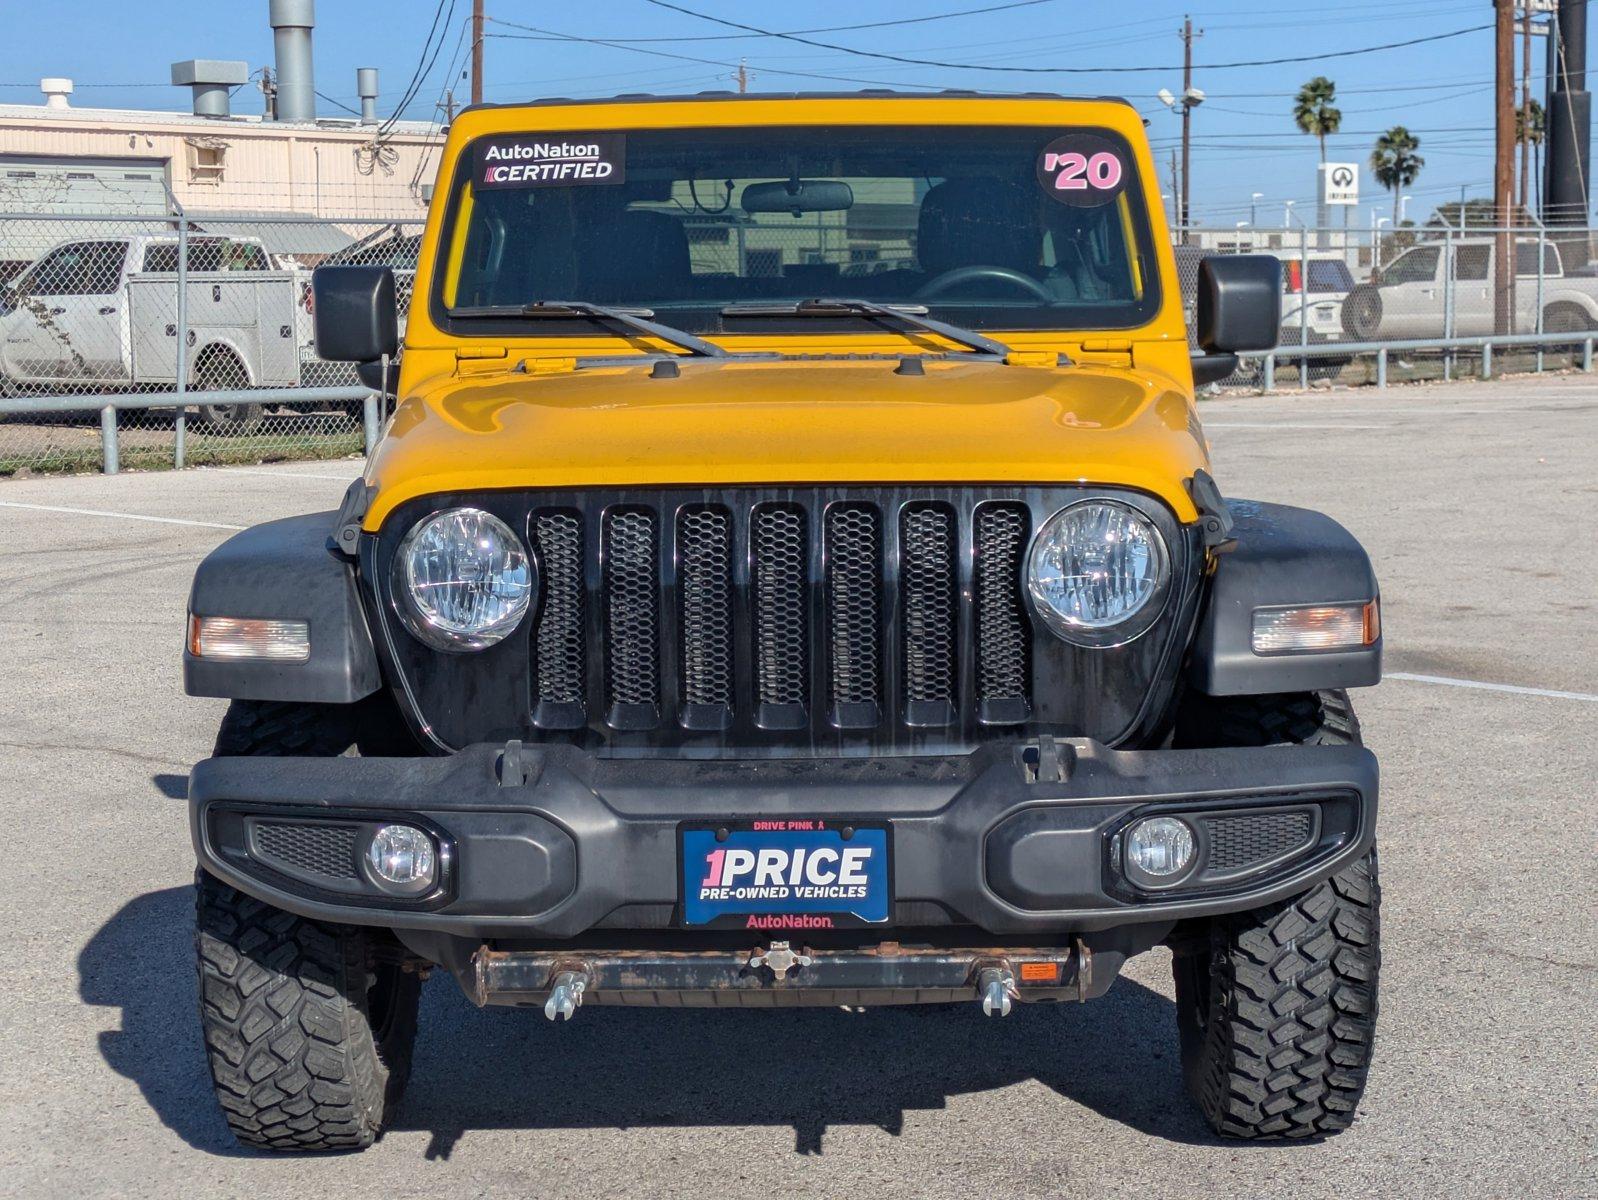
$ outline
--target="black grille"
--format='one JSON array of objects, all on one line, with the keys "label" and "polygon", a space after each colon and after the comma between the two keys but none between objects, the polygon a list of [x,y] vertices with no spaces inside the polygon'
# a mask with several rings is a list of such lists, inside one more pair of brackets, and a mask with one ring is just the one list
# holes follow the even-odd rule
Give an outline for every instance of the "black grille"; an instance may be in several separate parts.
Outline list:
[{"label": "black grille", "polygon": [[298,823],[271,821],[260,821],[255,824],[254,839],[255,856],[266,864],[298,873],[322,876],[334,879],[358,879],[354,850],[356,827],[326,823]]},{"label": "black grille", "polygon": [[731,573],[732,523],[730,513],[720,506],[685,509],[678,516],[677,539],[683,695],[687,705],[731,707],[733,700],[733,587]]},{"label": "black grille", "polygon": [[625,510],[606,513],[604,528],[604,551],[607,655],[607,681],[611,724],[619,728],[653,728],[658,719],[659,687],[658,635],[659,621],[657,518],[652,511]]},{"label": "black grille", "polygon": [[1029,519],[1024,505],[997,503],[982,506],[976,513],[975,548],[978,695],[984,721],[995,724],[1024,722],[1029,714],[1029,659],[1031,632],[1022,597],[1022,559],[1027,547]]},{"label": "black grille", "polygon": [[833,723],[842,728],[873,728],[880,720],[880,517],[875,507],[861,504],[842,504],[829,507],[826,518],[827,593],[826,600]]},{"label": "black grille", "polygon": [[1209,873],[1232,873],[1285,856],[1306,846],[1313,833],[1313,816],[1307,811],[1296,811],[1206,817],[1205,824],[1209,840],[1209,852],[1206,869]]},{"label": "black grille", "polygon": [[907,720],[914,725],[945,725],[952,721],[956,712],[957,568],[955,557],[955,515],[946,505],[921,505],[905,508],[901,519],[900,570],[902,617],[901,635]]},{"label": "black grille", "polygon": [[583,723],[585,683],[585,604],[583,536],[581,516],[566,509],[537,513],[531,526],[541,576],[544,604],[535,635],[536,692],[541,724],[557,727],[580,727]]},{"label": "black grille", "polygon": [[870,733],[877,739],[913,730],[972,738],[980,725],[1024,725],[1032,711],[1031,629],[1022,595],[1022,565],[1032,520],[1027,502],[962,495],[959,491],[834,493],[799,488],[778,496],[735,488],[721,493],[629,493],[588,509],[581,497],[563,493],[531,506],[527,528],[542,571],[540,603],[530,641],[532,722],[542,729],[727,733],[757,738],[779,731]]}]

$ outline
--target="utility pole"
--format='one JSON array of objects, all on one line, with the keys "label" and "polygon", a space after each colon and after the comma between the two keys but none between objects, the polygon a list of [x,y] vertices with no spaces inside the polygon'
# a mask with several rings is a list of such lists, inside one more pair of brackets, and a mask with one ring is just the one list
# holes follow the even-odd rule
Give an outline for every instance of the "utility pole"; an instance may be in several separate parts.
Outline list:
[{"label": "utility pole", "polygon": [[741,59],[739,65],[734,77],[736,78],[739,94],[745,94],[748,90],[748,74],[745,60]]},{"label": "utility pole", "polygon": [[1512,332],[1515,265],[1512,259],[1513,240],[1508,228],[1513,200],[1514,144],[1514,0],[1495,0],[1495,118],[1494,222],[1497,226],[1494,279],[1495,333],[1504,334]]},{"label": "utility pole", "polygon": [[484,0],[473,0],[471,23],[471,102],[475,105],[483,102],[483,51],[484,29]]},{"label": "utility pole", "polygon": [[1171,187],[1176,200],[1175,224],[1182,233],[1184,244],[1186,240],[1186,225],[1185,200],[1181,188],[1181,176],[1178,169],[1177,151],[1173,148],[1170,155]]},{"label": "utility pole", "polygon": [[1518,203],[1521,215],[1516,222],[1528,219],[1531,134],[1531,75],[1532,53],[1532,11],[1531,0],[1522,0],[1522,37],[1523,45],[1520,117],[1522,138],[1520,150]]},{"label": "utility pole", "polygon": [[445,95],[444,105],[446,114],[446,126],[453,126],[455,114],[455,102],[452,89],[447,89]]},{"label": "utility pole", "polygon": [[1190,17],[1185,16],[1182,37],[1184,49],[1181,166],[1180,204],[1184,231],[1189,219],[1190,207],[1190,180],[1191,116],[1194,105],[1191,101],[1192,91],[1192,46],[1195,35]]}]

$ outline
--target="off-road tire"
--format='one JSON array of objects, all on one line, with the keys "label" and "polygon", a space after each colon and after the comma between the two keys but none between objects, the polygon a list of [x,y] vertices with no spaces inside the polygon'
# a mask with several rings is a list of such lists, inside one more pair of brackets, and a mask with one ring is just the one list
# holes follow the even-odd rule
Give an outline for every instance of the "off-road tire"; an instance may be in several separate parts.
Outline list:
[{"label": "off-road tire", "polygon": [[1173,744],[1177,748],[1256,747],[1272,745],[1359,745],[1362,741],[1360,726],[1346,691],[1331,691],[1214,698],[1192,693],[1185,697],[1177,717]]},{"label": "off-road tire", "polygon": [[224,717],[212,754],[219,757],[250,756],[273,756],[336,757],[357,751],[365,756],[412,757],[422,752],[390,697],[381,692],[351,705],[241,700],[232,701]]},{"label": "off-road tire", "polygon": [[415,1034],[420,983],[417,974],[404,970],[398,955],[381,956],[375,940],[360,929],[308,921],[245,895],[202,871],[198,873],[196,947],[200,984],[200,1014],[215,1092],[230,1129],[242,1145],[273,1150],[330,1151],[363,1149],[375,1142],[398,1100],[408,1077]]},{"label": "off-road tire", "polygon": [[[413,960],[383,931],[311,921],[246,895],[203,871],[197,872],[196,945],[201,1023],[216,1095],[232,1133],[246,1146],[277,1150],[335,1151],[363,1149],[376,1140],[397,1104],[408,1077],[416,1031],[421,977]],[[391,728],[392,704],[383,696],[350,706],[234,700],[226,714],[214,749],[217,756],[336,756],[351,752],[371,726]]]},{"label": "off-road tire", "polygon": [[[1217,917],[1185,927],[1173,948],[1177,1014],[1185,1085],[1213,1129],[1222,1135],[1243,1138],[1300,1139],[1332,1135],[1350,1126],[1366,1085],[1374,1041],[1380,960],[1378,858],[1375,850],[1300,896],[1260,909]],[[1213,700],[1187,722],[1188,745],[1202,732],[1206,745],[1358,744],[1359,726],[1344,692]]]}]

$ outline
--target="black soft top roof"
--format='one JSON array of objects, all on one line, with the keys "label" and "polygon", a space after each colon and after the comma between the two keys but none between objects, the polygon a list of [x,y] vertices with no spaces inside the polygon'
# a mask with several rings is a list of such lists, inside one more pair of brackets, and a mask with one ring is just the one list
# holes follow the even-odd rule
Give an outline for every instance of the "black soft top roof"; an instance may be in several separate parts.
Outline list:
[{"label": "black soft top roof", "polygon": [[1132,106],[1124,97],[1072,95],[1039,91],[1020,93],[990,93],[967,89],[949,88],[934,92],[913,92],[890,89],[865,89],[853,91],[799,91],[742,93],[726,89],[676,94],[626,93],[608,97],[584,98],[548,97],[519,101],[474,104],[462,109],[457,116],[476,111],[524,108],[654,102],[812,100],[862,99],[1054,100],[1115,103]]}]

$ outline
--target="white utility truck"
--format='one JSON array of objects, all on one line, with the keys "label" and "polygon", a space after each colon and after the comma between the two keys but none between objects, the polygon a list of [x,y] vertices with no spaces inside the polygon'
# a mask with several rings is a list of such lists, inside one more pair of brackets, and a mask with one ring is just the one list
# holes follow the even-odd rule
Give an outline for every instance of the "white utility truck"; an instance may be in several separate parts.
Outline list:
[{"label": "white utility truck", "polygon": [[[301,302],[305,280],[300,272],[279,269],[258,240],[189,235],[184,320],[179,322],[177,276],[179,244],[175,233],[97,236],[57,244],[0,289],[0,377],[9,390],[89,393],[172,388],[178,377],[180,323],[185,326],[187,386],[197,391],[299,386],[302,348],[310,345],[309,316]],[[262,419],[260,403],[200,405],[201,418],[218,432],[249,433]]]}]

